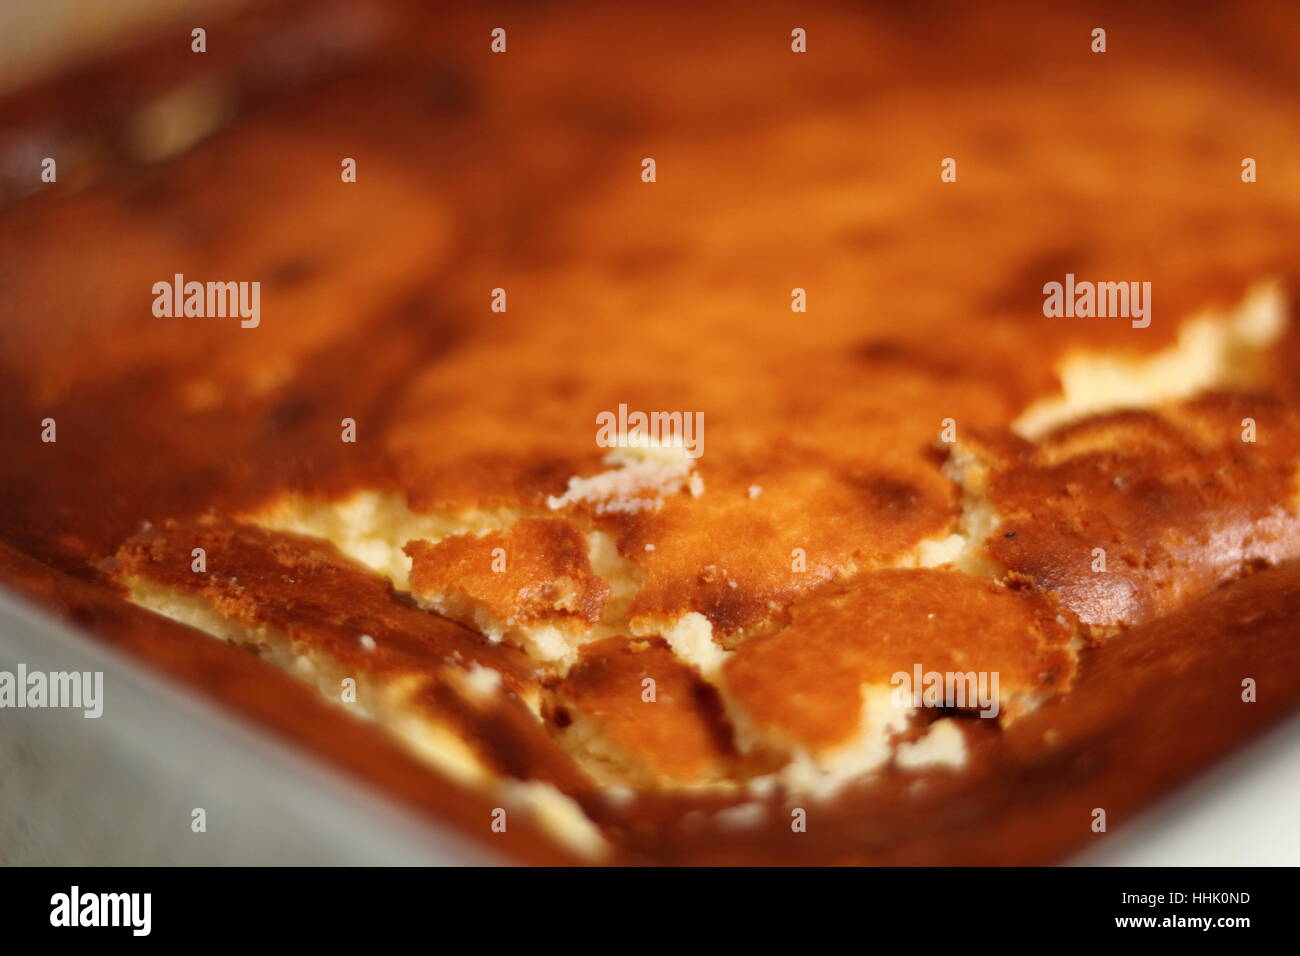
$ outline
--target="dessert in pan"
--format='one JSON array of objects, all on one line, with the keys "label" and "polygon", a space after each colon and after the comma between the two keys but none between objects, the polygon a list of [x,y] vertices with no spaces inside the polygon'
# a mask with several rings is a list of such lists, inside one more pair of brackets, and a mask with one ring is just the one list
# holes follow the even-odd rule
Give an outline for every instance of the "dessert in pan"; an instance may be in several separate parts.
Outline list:
[{"label": "dessert in pan", "polygon": [[[1300,413],[1293,297],[1300,219],[1294,10],[1268,3],[1200,13],[820,5],[810,9],[568,6],[451,12],[416,3],[279,4],[211,23],[203,55],[172,34],[10,97],[0,109],[7,152],[0,222],[1,568],[7,585],[516,859],[628,863],[1044,863],[1110,839],[1151,802],[1300,705]],[[56,183],[29,176],[22,157],[58,157]],[[305,711],[338,733],[305,730]]]}]

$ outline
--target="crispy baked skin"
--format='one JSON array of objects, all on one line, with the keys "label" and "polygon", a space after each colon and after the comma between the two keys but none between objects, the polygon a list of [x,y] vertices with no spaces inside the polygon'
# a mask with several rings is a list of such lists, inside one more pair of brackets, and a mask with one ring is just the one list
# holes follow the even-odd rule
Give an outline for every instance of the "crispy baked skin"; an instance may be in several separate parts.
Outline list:
[{"label": "crispy baked skin", "polygon": [[616,532],[621,550],[645,575],[629,612],[631,620],[670,621],[684,611],[701,612],[721,635],[766,624],[797,598],[858,569],[892,564],[924,538],[945,532],[956,512],[952,488],[916,448],[904,456],[881,454],[868,463],[838,455],[825,460],[793,443],[764,463],[737,468],[733,462],[713,470],[706,468],[706,492],[698,498],[676,495],[658,511],[611,518],[606,521]]},{"label": "crispy baked skin", "polygon": [[[973,441],[989,457],[987,500],[1002,520],[987,542],[988,551],[1003,568],[1024,575],[1060,595],[1064,605],[1089,624],[1101,627],[1129,626],[1169,612],[1227,580],[1300,555],[1300,425],[1292,408],[1272,398],[1219,394],[1155,411],[1129,411],[1101,416],[1056,430],[1034,445],[1003,434]],[[1253,423],[1253,441],[1243,441],[1248,422]]]},{"label": "crispy baked skin", "polygon": [[[478,760],[504,774],[556,783],[579,794],[590,787],[528,713],[519,699],[537,696],[537,670],[523,654],[508,647],[490,646],[478,635],[399,599],[386,581],[344,557],[326,542],[215,520],[195,522],[171,522],[145,531],[125,543],[113,562],[115,579],[136,592],[138,600],[151,589],[200,601],[236,629],[227,639],[293,669],[303,668],[336,700],[342,679],[354,679],[363,711],[389,706],[397,717],[413,716],[453,727],[468,740]],[[500,691],[490,695],[489,707],[464,690],[466,672],[483,667],[500,676]],[[194,548],[204,549],[208,570],[193,571]]]},{"label": "crispy baked skin", "polygon": [[[729,865],[766,861],[792,864],[893,865],[1024,865],[1057,862],[1071,852],[1125,839],[1126,829],[1150,803],[1151,795],[1181,781],[1295,710],[1295,687],[1300,678],[1300,563],[1260,572],[1194,601],[1172,615],[1135,627],[1120,639],[1085,649],[1072,691],[1001,730],[982,720],[963,720],[969,755],[965,770],[884,771],[825,806],[781,796],[749,799],[765,809],[757,825],[734,827],[717,814],[743,798],[646,795],[625,835],[626,855],[633,861]],[[1272,689],[1250,704],[1242,699],[1242,680],[1247,676]],[[806,833],[791,832],[791,807],[802,807],[809,817]],[[1093,809],[1107,810],[1108,832],[1092,832]]]},{"label": "crispy baked skin", "polygon": [[736,757],[730,730],[714,687],[681,662],[660,638],[632,639],[619,636],[601,640],[583,648],[580,661],[554,690],[551,698],[552,720],[563,728],[571,727],[575,719],[585,721],[621,758],[638,764],[631,774],[652,789],[660,779],[680,784],[706,782],[728,776]]},{"label": "crispy baked skin", "polygon": [[1054,601],[1030,592],[1012,590],[996,583],[941,570],[912,569],[869,572],[795,606],[789,626],[775,634],[747,640],[723,665],[727,693],[758,727],[812,751],[840,745],[857,734],[864,684],[892,688],[891,677],[900,671],[912,676],[914,665],[939,673],[998,672],[1000,705],[1004,725],[1048,696],[1067,691],[1075,668],[1072,622],[1062,616]]},{"label": "crispy baked skin", "polygon": [[[809,522],[831,534],[856,486],[866,547],[888,551],[929,534],[946,506],[929,449],[945,417],[998,427],[1055,387],[1054,360],[1079,345],[1148,354],[1172,342],[1183,319],[1209,307],[1230,307],[1253,282],[1293,271],[1300,173],[1280,162],[1249,186],[1238,179],[1243,142],[1261,159],[1293,153],[1294,61],[1279,44],[1289,20],[1269,6],[1205,13],[1193,33],[1160,16],[1118,11],[1113,29],[1130,40],[1098,58],[1076,42],[1087,18],[959,10],[860,17],[849,31],[838,8],[806,11],[820,50],[801,59],[770,40],[782,16],[725,19],[734,61],[762,65],[763,86],[719,71],[710,42],[681,43],[682,18],[708,26],[701,11],[582,9],[569,19],[513,10],[533,41],[510,50],[507,70],[486,70],[476,42],[496,11],[429,23],[421,4],[363,3],[373,29],[339,45],[350,21],[334,12],[259,11],[202,63],[244,108],[197,147],[167,163],[142,164],[115,144],[140,110],[197,68],[193,56],[161,55],[148,70],[103,65],[61,81],[8,103],[4,122],[16,141],[42,144],[51,110],[86,138],[61,140],[61,168],[81,186],[11,199],[0,217],[4,311],[1,523],[9,540],[79,575],[116,548],[143,519],[257,505],[292,489],[330,496],[358,486],[392,486],[418,509],[543,502],[572,476],[601,470],[591,420],[616,405],[704,411],[709,441],[699,467],[707,488],[780,485],[787,469],[810,466],[801,508]],[[1156,304],[1152,326],[1041,317],[1041,285],[1068,272],[1152,280]],[[151,316],[149,285],[175,274],[263,280],[262,325]],[[696,502],[690,532],[725,556],[749,530],[707,495]],[[697,553],[654,572],[656,604],[696,605]],[[342,189],[336,162],[361,144],[369,172]],[[293,84],[276,75],[276,54],[292,46],[304,72]],[[641,184],[637,158],[657,147],[664,176]],[[556,58],[577,44],[589,72],[556,71]],[[960,159],[958,183],[939,183],[936,164],[946,154]],[[895,488],[903,486],[917,513],[899,528]],[[809,290],[809,313],[789,312],[792,287]],[[59,421],[58,445],[38,441],[43,417]],[[509,289],[509,311],[489,311],[488,290]],[[341,418],[358,421],[356,444],[338,441]],[[1152,236],[1176,237],[1176,255],[1158,252]],[[1276,381],[1291,389],[1295,366],[1277,368]],[[1212,138],[1189,116],[1216,116]]]},{"label": "crispy baked skin", "polygon": [[[1093,840],[1087,814],[1100,804],[1116,824],[1300,704],[1300,529],[1296,528],[1300,322],[1219,392],[1084,418],[1029,441],[1012,427],[1028,407],[1059,394],[1061,362],[1080,351],[1133,360],[1164,354],[1198,313],[1232,309],[1257,282],[1278,277],[1294,298],[1300,255],[1300,78],[1294,9],[1264,2],[1201,10],[1109,10],[1110,52],[1088,52],[1089,15],[992,5],[801,8],[810,53],[788,52],[789,11],[748,4],[720,10],[676,3],[445,11],[416,0],[265,4],[226,22],[202,59],[169,36],[0,101],[0,306],[0,581],[419,807],[483,836],[492,802],[398,744],[406,723],[451,730],[495,781],[542,780],[578,802],[623,863],[1000,863],[1053,861]],[[859,727],[863,686],[918,663],[933,670],[999,669],[1005,689],[1042,698],[1034,711],[1009,701],[997,722],[959,716],[965,765],[907,769],[892,762],[817,802],[771,781],[786,748],[833,749]],[[257,526],[278,506],[340,507],[363,492],[419,518],[508,513],[506,530],[412,543],[413,588],[470,594],[506,619],[561,622],[582,644],[568,673],[435,615],[326,541]],[[708,433],[693,479],[628,512],[549,502],[612,466],[593,441],[595,415],[620,406],[703,413]],[[1042,285],[1069,272],[1084,280],[1151,281],[1153,322],[1043,317]],[[149,289],[177,273],[196,280],[262,281],[262,322],[152,316]],[[174,98],[207,133],[180,155],[156,159],[143,121]],[[365,725],[270,664],[331,691],[348,675],[384,707]],[[592,739],[623,761],[636,798],[608,800],[593,780]],[[128,603],[129,590],[176,615],[192,612],[261,659]],[[594,531],[613,538],[626,581],[615,581],[587,549]],[[975,456],[986,480],[973,492],[951,476],[956,448]],[[521,834],[498,843],[528,861],[570,859]],[[37,185],[26,156],[58,156],[59,183]],[[506,22],[511,52],[491,57],[484,38]],[[1259,704],[1240,702],[1242,676],[1260,679]],[[924,713],[899,734],[919,741],[935,714]],[[809,811],[814,825],[794,836],[791,805]],[[358,182],[339,181],[340,158],[358,158]],[[1258,182],[1240,181],[1242,157],[1259,160]],[[704,624],[685,638],[672,628],[693,612]],[[511,556],[504,575],[490,570],[496,544]],[[657,159],[657,182],[640,181],[643,156]],[[957,182],[939,181],[943,158],[958,160]],[[791,312],[793,289],[806,290],[808,312]],[[958,445],[938,441],[952,418]]]},{"label": "crispy baked skin", "polygon": [[[479,636],[439,617],[423,613],[395,599],[389,583],[341,556],[334,547],[317,539],[266,531],[258,527],[214,520],[169,523],[146,530],[126,542],[114,561],[113,577],[122,582],[141,581],[202,598],[223,616],[252,626],[278,629],[293,637],[301,631],[310,642],[344,667],[403,674],[428,673],[455,662],[489,664],[499,670],[508,689],[524,692],[536,686],[532,665],[524,655],[505,648],[486,654]],[[195,548],[203,548],[206,571],[193,570]],[[375,646],[368,650],[359,637],[369,634]]]},{"label": "crispy baked skin", "polygon": [[485,609],[492,619],[506,626],[552,623],[569,631],[584,630],[599,622],[611,588],[591,569],[586,538],[576,526],[559,519],[523,519],[504,531],[481,535],[453,535],[435,544],[418,540],[407,543],[403,551],[412,559],[410,589],[416,597],[451,595],[464,598]]}]

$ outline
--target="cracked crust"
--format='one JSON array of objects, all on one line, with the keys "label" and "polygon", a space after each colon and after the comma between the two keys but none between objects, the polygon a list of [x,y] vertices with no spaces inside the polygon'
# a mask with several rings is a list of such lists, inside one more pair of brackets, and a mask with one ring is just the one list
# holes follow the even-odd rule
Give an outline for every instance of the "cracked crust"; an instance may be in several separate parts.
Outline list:
[{"label": "cracked crust", "polygon": [[410,590],[422,604],[445,613],[448,605],[459,601],[484,612],[498,633],[516,627],[550,624],[571,633],[586,630],[601,620],[610,591],[609,585],[592,570],[586,537],[575,525],[559,519],[522,519],[504,531],[493,531],[479,536],[457,534],[435,543],[419,540],[408,542],[403,551],[411,558]]},{"label": "cracked crust", "polygon": [[[1000,723],[1008,724],[1049,697],[1068,691],[1076,665],[1073,623],[1050,598],[945,570],[901,569],[866,573],[814,596],[793,608],[789,626],[774,635],[748,639],[724,664],[723,679],[729,701],[745,713],[753,729],[814,753],[841,746],[858,734],[865,686],[892,687],[891,680],[899,672],[911,679],[914,668],[943,673],[999,673]],[[973,700],[961,709],[971,712],[981,709]]]},{"label": "cracked crust", "polygon": [[1060,596],[1063,604],[1086,623],[1102,630],[1129,626],[1164,615],[1214,588],[1257,569],[1300,556],[1300,420],[1289,406],[1267,396],[1212,394],[1178,405],[1108,414],[1063,427],[1032,444],[1005,434],[977,434],[968,442],[986,469],[984,499],[1000,519],[985,543],[987,553],[1002,569],[1024,576]]},{"label": "cracked crust", "polygon": [[549,717],[571,753],[587,766],[604,766],[609,782],[649,789],[714,782],[737,774],[736,755],[730,727],[715,688],[676,656],[661,638],[635,639],[618,636],[584,646],[579,662],[549,694]]}]

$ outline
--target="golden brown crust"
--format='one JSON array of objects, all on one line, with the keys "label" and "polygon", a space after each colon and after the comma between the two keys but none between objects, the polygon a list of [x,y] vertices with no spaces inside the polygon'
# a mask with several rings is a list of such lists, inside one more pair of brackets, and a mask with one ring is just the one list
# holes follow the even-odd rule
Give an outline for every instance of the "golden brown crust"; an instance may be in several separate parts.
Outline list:
[{"label": "golden brown crust", "polygon": [[[353,701],[366,713],[378,713],[382,721],[429,720],[434,727],[449,727],[468,744],[477,762],[503,776],[554,783],[575,796],[590,792],[591,783],[558,748],[522,701],[538,697],[540,672],[525,655],[442,618],[421,611],[393,591],[387,581],[339,554],[332,545],[313,539],[210,518],[194,522],[171,522],[142,532],[122,546],[109,573],[147,606],[175,600],[200,599],[234,629],[227,639],[315,682],[329,696],[340,700],[343,680],[353,681]],[[485,691],[473,690],[473,673],[494,675]],[[206,571],[194,571],[194,548],[203,548]]]},{"label": "golden brown crust", "polygon": [[[1154,797],[1293,712],[1300,701],[1300,643],[1294,639],[1300,614],[1300,562],[1257,573],[1198,599],[1170,616],[1135,627],[1120,638],[1084,650],[1072,691],[1002,729],[985,720],[963,720],[969,758],[964,770],[883,771],[824,805],[783,793],[757,801],[767,810],[753,826],[732,828],[717,813],[750,798],[721,796],[710,800],[664,795],[642,797],[624,838],[628,860],[681,864],[742,865],[759,861],[803,865],[1039,865],[1059,861],[1071,853],[1124,839],[1128,829]],[[1251,704],[1243,699],[1242,680],[1248,676],[1273,689]],[[810,822],[805,833],[791,831],[791,808],[803,808]],[[1107,809],[1108,833],[1099,835],[1090,828],[1096,807]]]},{"label": "golden brown crust", "polygon": [[705,782],[726,777],[736,757],[731,734],[715,689],[676,657],[660,638],[630,639],[622,636],[609,638],[584,646],[580,661],[554,689],[550,703],[552,721],[564,729],[576,719],[594,722],[597,733],[638,765],[640,779],[653,787],[657,779],[677,783]]},{"label": "golden brown crust", "polygon": [[524,518],[505,531],[495,531],[480,535],[453,535],[435,543],[417,540],[406,543],[403,550],[412,560],[410,588],[417,598],[455,594],[482,606],[494,620],[508,626],[550,623],[570,631],[582,631],[599,622],[611,589],[591,568],[586,537],[576,526],[564,520]]},{"label": "golden brown crust", "polygon": [[1086,623],[1102,627],[1129,626],[1165,614],[1224,582],[1257,568],[1300,556],[1300,424],[1291,408],[1272,398],[1219,394],[1155,411],[1127,411],[1094,418],[1059,429],[1033,444],[1004,437],[972,442],[992,460],[986,498],[1002,521],[987,541],[988,552],[1006,569],[1028,576],[1042,588],[1059,593],[1063,603]]},{"label": "golden brown crust", "polygon": [[[536,688],[535,668],[524,655],[510,648],[488,647],[480,635],[398,600],[388,581],[351,561],[325,541],[214,519],[191,522],[170,521],[144,531],[126,542],[117,555],[112,577],[125,584],[146,583],[206,600],[223,616],[249,626],[274,628],[325,653],[343,668],[362,668],[371,673],[430,674],[448,665],[465,666],[475,663],[498,670],[508,688],[523,693]],[[204,570],[195,572],[195,548],[203,549]]]},{"label": "golden brown crust", "polygon": [[[924,672],[999,674],[1000,718],[1004,724],[1048,697],[1068,690],[1075,668],[1074,625],[1049,598],[950,571],[918,569],[877,571],[861,575],[794,606],[789,626],[774,635],[750,638],[728,659],[723,672],[728,695],[762,731],[815,751],[844,743],[858,733],[865,684],[894,688],[893,675],[904,672],[910,681],[917,666]],[[981,707],[972,700],[964,710],[976,712]]]},{"label": "golden brown crust", "polygon": [[748,468],[736,462],[700,468],[706,490],[698,499],[684,494],[669,499],[660,510],[609,519],[617,531],[620,552],[641,569],[645,577],[629,611],[632,620],[669,621],[692,610],[706,616],[720,635],[769,623],[795,599],[859,569],[891,564],[927,537],[945,532],[956,512],[953,490],[926,457],[923,446],[894,455],[880,454],[870,464],[842,457],[828,458],[793,441],[788,448]]}]

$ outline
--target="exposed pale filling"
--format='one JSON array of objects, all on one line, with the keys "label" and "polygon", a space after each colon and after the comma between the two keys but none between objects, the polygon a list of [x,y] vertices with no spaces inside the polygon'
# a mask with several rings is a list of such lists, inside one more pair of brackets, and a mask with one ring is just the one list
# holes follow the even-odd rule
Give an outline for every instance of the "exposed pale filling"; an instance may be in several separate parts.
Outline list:
[{"label": "exposed pale filling", "polygon": [[1287,303],[1278,283],[1270,282],[1255,286],[1236,309],[1226,314],[1209,313],[1183,323],[1176,344],[1151,356],[1138,358],[1077,352],[1068,355],[1057,369],[1063,394],[1041,400],[1028,407],[1013,424],[1013,429],[1026,438],[1035,439],[1058,426],[1091,415],[1123,408],[1148,408],[1183,399],[1209,389],[1248,386],[1257,376],[1262,358],[1281,337],[1287,325]]}]

